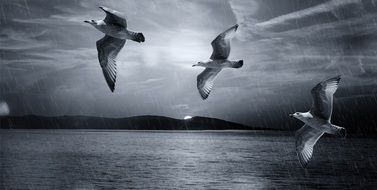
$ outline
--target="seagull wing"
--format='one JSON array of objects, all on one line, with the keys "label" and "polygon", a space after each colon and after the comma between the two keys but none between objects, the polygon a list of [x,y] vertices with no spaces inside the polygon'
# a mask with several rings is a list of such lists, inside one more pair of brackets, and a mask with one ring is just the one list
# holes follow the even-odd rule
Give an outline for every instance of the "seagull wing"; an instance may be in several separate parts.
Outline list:
[{"label": "seagull wing", "polygon": [[217,36],[211,43],[213,50],[213,52],[210,58],[211,59],[213,60],[218,59],[227,59],[230,53],[230,48],[231,50],[230,43],[230,39],[235,35],[233,35],[236,31],[238,27],[238,24],[236,24],[236,25],[228,29],[222,33]]},{"label": "seagull wing", "polygon": [[101,6],[101,7],[98,8],[102,9],[106,14],[106,16],[104,20],[107,24],[112,24],[121,26],[125,28],[127,28],[127,22],[125,16],[121,13],[119,12],[106,7]]},{"label": "seagull wing", "polygon": [[296,151],[301,165],[305,168],[309,162],[312,156],[313,152],[313,148],[316,143],[318,140],[323,134],[324,133],[320,131],[309,126],[305,124],[304,126],[297,131],[295,135],[296,141]]},{"label": "seagull wing", "polygon": [[109,87],[112,92],[113,92],[115,88],[116,76],[116,62],[115,60],[118,54],[123,47],[126,41],[127,40],[119,39],[106,35],[101,39],[96,42],[97,49],[98,53],[98,57],[104,76]]},{"label": "seagull wing", "polygon": [[327,120],[331,119],[332,110],[333,106],[333,95],[336,91],[338,87],[339,82],[341,78],[342,77],[338,76],[326,80],[316,85],[311,91],[311,92],[313,99],[313,104],[311,110],[310,109],[311,114],[317,117]]},{"label": "seagull wing", "polygon": [[201,96],[204,99],[202,100],[207,99],[212,89],[214,81],[217,75],[221,70],[221,68],[206,68],[204,71],[197,76],[197,87]]}]

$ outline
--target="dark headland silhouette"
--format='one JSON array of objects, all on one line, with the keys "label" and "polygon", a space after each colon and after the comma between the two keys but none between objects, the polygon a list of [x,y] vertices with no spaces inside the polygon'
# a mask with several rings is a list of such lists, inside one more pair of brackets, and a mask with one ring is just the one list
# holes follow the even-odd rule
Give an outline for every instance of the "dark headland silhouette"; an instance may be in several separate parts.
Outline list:
[{"label": "dark headland silhouette", "polygon": [[84,116],[57,116],[53,117],[30,115],[25,116],[4,116],[0,117],[0,128],[3,129],[114,129],[137,130],[263,130],[267,129],[247,126],[236,123],[213,118],[199,117],[194,117],[190,119],[184,120],[160,116],[139,116],[123,118],[108,118]]},{"label": "dark headland silhouette", "polygon": [[[128,117],[122,118],[110,118],[86,116],[46,116],[27,115],[23,116],[0,116],[0,129],[97,129],[110,130],[114,129],[123,130],[271,130],[288,131],[293,134],[298,128],[302,126],[302,123],[294,120],[289,120],[285,123],[281,123],[280,128],[273,126],[268,127],[261,122],[256,122],[254,125],[258,127],[244,125],[237,123],[214,118],[200,117],[195,117],[187,120],[177,119],[161,116],[151,116],[147,115],[143,116]],[[375,123],[358,123],[352,120],[345,122],[337,116],[333,116],[341,126],[346,126],[347,136],[377,136],[377,128]]]}]

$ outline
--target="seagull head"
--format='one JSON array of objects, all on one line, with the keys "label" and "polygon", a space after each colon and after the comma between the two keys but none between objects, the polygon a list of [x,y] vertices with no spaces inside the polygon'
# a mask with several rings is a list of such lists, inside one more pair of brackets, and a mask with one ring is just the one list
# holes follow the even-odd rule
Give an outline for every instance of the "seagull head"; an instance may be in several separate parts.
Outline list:
[{"label": "seagull head", "polygon": [[199,62],[196,64],[192,65],[192,67],[199,66],[203,66],[207,63],[203,62]]},{"label": "seagull head", "polygon": [[313,117],[310,112],[306,112],[304,113],[300,112],[296,112],[293,114],[289,114],[290,117],[293,117],[300,120],[304,122],[308,120],[308,118],[312,118]]},{"label": "seagull head", "polygon": [[289,114],[290,117],[293,117],[299,119],[303,117],[303,114],[299,112],[295,112],[294,114]]},{"label": "seagull head", "polygon": [[98,23],[94,20],[86,20],[83,22],[91,24],[92,25],[94,25]]}]

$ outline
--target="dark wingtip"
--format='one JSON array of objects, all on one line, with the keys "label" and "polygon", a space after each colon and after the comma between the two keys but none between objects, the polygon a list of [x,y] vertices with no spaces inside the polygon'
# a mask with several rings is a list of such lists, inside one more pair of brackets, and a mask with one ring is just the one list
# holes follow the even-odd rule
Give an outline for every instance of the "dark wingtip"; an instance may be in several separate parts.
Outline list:
[{"label": "dark wingtip", "polygon": [[208,97],[208,96],[201,95],[202,100],[206,100]]},{"label": "dark wingtip", "polygon": [[201,100],[206,100],[208,97],[210,95],[203,92],[198,88],[199,93],[201,98],[203,99]]},{"label": "dark wingtip", "polygon": [[300,164],[303,169],[306,169],[308,165],[309,162],[304,161],[302,157],[301,158],[299,154],[297,154],[298,159]]},{"label": "dark wingtip", "polygon": [[341,79],[341,75],[337,75],[337,76],[329,78],[326,80],[322,82],[332,81],[336,81],[338,85],[338,83],[339,83]]},{"label": "dark wingtip", "polygon": [[200,97],[201,95],[202,100],[206,100],[207,99],[209,95],[200,91],[199,90]]},{"label": "dark wingtip", "polygon": [[302,161],[300,161],[300,164],[303,169],[306,169],[308,165],[308,162]]},{"label": "dark wingtip", "polygon": [[108,83],[108,86],[111,92],[114,93],[115,89],[115,82],[114,80],[114,84],[112,84]]},{"label": "dark wingtip", "polygon": [[337,83],[339,83],[341,79],[341,75],[339,75],[333,78],[336,79]]}]

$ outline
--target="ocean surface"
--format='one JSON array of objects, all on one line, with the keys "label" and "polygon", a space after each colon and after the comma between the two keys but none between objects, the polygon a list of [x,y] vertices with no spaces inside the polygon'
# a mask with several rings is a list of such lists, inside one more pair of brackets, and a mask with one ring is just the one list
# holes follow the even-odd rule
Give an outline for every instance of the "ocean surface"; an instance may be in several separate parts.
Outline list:
[{"label": "ocean surface", "polygon": [[29,131],[25,130],[0,130],[0,189],[158,189],[319,189],[377,189],[377,140],[373,138],[352,138],[342,139],[325,137],[321,138],[315,149],[314,156],[307,169],[301,168],[296,157],[293,134],[273,131],[166,131],[110,131],[38,130]]}]

